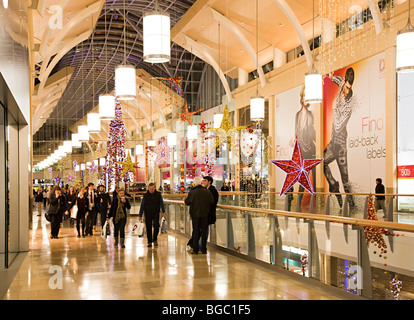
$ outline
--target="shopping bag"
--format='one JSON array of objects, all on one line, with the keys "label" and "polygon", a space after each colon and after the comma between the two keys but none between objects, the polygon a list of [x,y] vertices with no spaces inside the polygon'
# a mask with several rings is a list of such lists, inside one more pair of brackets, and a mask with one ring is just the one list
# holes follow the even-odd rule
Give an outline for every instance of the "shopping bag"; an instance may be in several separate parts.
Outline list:
[{"label": "shopping bag", "polygon": [[51,217],[49,213],[50,206],[49,208],[49,205],[46,209],[45,215],[45,219],[49,222],[51,222]]},{"label": "shopping bag", "polygon": [[77,218],[78,206],[76,204],[72,207],[71,211],[70,216],[72,219],[76,219]]},{"label": "shopping bag", "polygon": [[166,221],[165,217],[162,217],[161,224],[161,233],[166,233],[168,229],[167,221]]},{"label": "shopping bag", "polygon": [[132,230],[132,235],[137,235],[135,236],[142,237],[144,234],[144,228],[145,226],[143,222],[137,222],[139,223],[135,223]]},{"label": "shopping bag", "polygon": [[104,239],[106,239],[107,236],[111,234],[110,233],[109,225],[108,221],[105,221],[105,223],[103,227],[102,226],[101,237]]}]

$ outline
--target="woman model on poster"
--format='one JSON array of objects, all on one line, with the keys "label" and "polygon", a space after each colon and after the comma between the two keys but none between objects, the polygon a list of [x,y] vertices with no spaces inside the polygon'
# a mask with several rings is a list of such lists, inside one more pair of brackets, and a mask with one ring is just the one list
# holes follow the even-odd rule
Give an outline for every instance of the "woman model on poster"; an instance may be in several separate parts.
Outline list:
[{"label": "woman model on poster", "polygon": [[[334,178],[330,169],[329,164],[336,160],[339,169],[343,186],[345,193],[350,193],[352,192],[349,180],[347,149],[347,140],[348,134],[347,129],[347,125],[353,110],[354,99],[352,88],[355,76],[354,69],[350,67],[346,71],[345,78],[337,75],[330,74],[329,77],[339,88],[338,92],[332,106],[332,128],[331,139],[324,151],[324,173],[329,185],[329,191],[332,193],[339,193],[339,182]],[[348,201],[351,209],[355,207],[353,196],[347,196]],[[342,206],[342,199],[341,195],[337,195],[338,202],[341,208]]]},{"label": "woman model on poster", "polygon": [[[302,154],[304,159],[314,159],[316,156],[316,132],[314,124],[314,117],[312,111],[309,110],[310,104],[305,102],[304,94],[305,88],[303,85],[300,95],[300,99],[301,109],[296,113],[295,120],[295,136],[298,141]],[[312,171],[313,188],[316,189],[316,168],[313,168]],[[298,201],[301,202],[303,195],[304,189],[301,184],[299,187],[299,192]],[[291,146],[293,147],[295,141],[291,141]]]}]

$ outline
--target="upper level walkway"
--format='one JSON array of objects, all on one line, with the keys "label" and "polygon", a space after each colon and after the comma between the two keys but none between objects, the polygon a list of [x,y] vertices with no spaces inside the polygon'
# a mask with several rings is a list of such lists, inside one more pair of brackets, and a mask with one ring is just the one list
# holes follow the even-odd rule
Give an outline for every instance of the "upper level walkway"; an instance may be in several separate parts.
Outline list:
[{"label": "upper level walkway", "polygon": [[114,247],[112,235],[105,240],[100,235],[101,228],[97,225],[97,232],[92,236],[77,238],[76,228],[70,227],[69,222],[64,220],[58,239],[50,239],[50,224],[35,211],[33,217],[33,225],[30,238],[30,249],[5,296],[6,300],[46,299],[67,300],[82,300],[86,299],[101,300],[117,299],[128,300],[251,300],[255,299],[266,300],[333,300],[337,297],[313,286],[296,281],[286,276],[210,247],[207,254],[193,255],[186,251],[187,238],[170,231],[159,236],[159,248],[147,248],[146,238],[132,237],[131,228],[138,219],[135,215],[128,217],[125,249]]}]

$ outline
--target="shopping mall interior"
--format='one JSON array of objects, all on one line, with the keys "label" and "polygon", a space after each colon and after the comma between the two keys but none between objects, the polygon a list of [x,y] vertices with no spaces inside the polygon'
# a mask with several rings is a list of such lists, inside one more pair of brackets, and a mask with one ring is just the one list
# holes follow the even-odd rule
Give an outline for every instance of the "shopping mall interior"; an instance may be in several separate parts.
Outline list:
[{"label": "shopping mall interior", "polygon": [[414,147],[410,122],[414,101],[414,28],[410,19],[414,5],[408,0],[9,0],[1,0],[0,11],[0,300],[143,300],[176,301],[267,300],[414,300],[414,260],[409,239],[414,236]]}]

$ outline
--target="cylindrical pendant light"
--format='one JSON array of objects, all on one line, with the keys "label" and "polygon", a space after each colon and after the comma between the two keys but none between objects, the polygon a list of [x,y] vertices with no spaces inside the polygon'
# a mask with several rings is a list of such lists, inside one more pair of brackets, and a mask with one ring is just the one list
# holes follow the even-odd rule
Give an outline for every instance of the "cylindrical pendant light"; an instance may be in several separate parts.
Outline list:
[{"label": "cylindrical pendant light", "polygon": [[140,145],[136,145],[135,150],[135,154],[138,155],[142,155],[144,154],[144,150],[143,145],[139,144]]},{"label": "cylindrical pendant light", "polygon": [[88,131],[90,133],[98,133],[101,131],[101,127],[100,118],[98,113],[89,113],[88,115],[87,113]]},{"label": "cylindrical pendant light", "polygon": [[143,36],[144,58],[144,62],[155,63],[165,63],[170,61],[170,18],[168,14],[157,9],[156,10],[145,13],[143,20]]},{"label": "cylindrical pendant light", "polygon": [[168,133],[167,136],[167,145],[171,147],[176,146],[176,133]]},{"label": "cylindrical pendant light", "polygon": [[100,119],[104,121],[107,120],[111,120],[115,119],[115,106],[116,106],[115,102],[115,98],[113,95],[109,94],[103,94],[99,96],[99,115]]},{"label": "cylindrical pendant light", "polygon": [[72,142],[70,141],[64,141],[63,146],[63,148],[66,154],[71,154],[72,152]]},{"label": "cylindrical pendant light", "polygon": [[409,1],[408,16],[408,20],[407,24],[403,29],[399,31],[397,35],[396,46],[396,72],[403,73],[414,72],[414,27],[411,25],[410,14],[411,1]]},{"label": "cylindrical pendant light", "polygon": [[198,130],[198,126],[196,125],[191,125],[187,127],[187,139],[190,140],[196,140],[197,138]]},{"label": "cylindrical pendant light", "polygon": [[136,71],[134,66],[130,65],[118,65],[115,70],[115,86],[116,98],[119,100],[132,100],[136,98]]},{"label": "cylindrical pendant light", "polygon": [[104,158],[99,158],[99,166],[105,166],[106,164],[106,159]]},{"label": "cylindrical pendant light", "polygon": [[214,120],[214,128],[216,129],[220,128],[223,118],[223,114],[214,114],[213,118]]},{"label": "cylindrical pendant light", "polygon": [[79,141],[79,134],[75,133],[73,133],[72,136],[72,148],[81,148],[82,146],[82,142]]},{"label": "cylindrical pendant light", "polygon": [[317,71],[314,64],[315,59],[314,50],[315,52],[314,37],[314,23],[315,19],[314,10],[314,0],[313,3],[313,47],[312,54],[313,52],[312,66],[311,70],[305,74],[305,102],[310,104],[315,103],[321,103],[323,99],[323,86],[322,77],[321,73]]},{"label": "cylindrical pendant light", "polygon": [[88,142],[89,140],[89,135],[88,126],[86,125],[79,125],[78,128],[78,138],[80,142]]},{"label": "cylindrical pendant light", "polygon": [[305,103],[321,103],[323,99],[323,87],[322,74],[319,72],[313,67],[311,71],[305,74]]},{"label": "cylindrical pendant light", "polygon": [[257,122],[258,121],[264,121],[265,115],[265,101],[263,97],[261,96],[255,96],[257,97],[252,97],[250,100],[250,117],[251,121]]},{"label": "cylindrical pendant light", "polygon": [[151,147],[155,147],[156,145],[156,141],[154,140],[148,140],[147,142],[147,146]]}]

